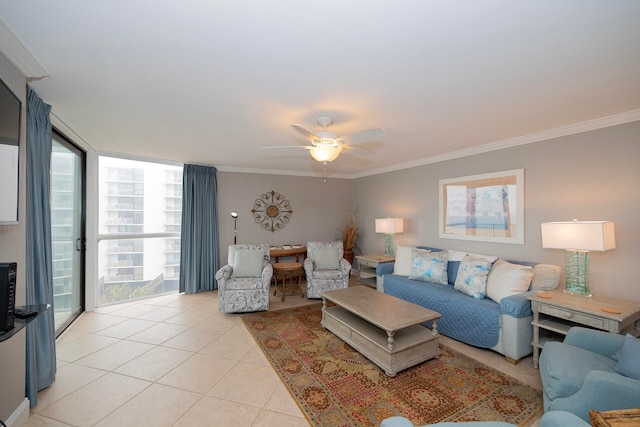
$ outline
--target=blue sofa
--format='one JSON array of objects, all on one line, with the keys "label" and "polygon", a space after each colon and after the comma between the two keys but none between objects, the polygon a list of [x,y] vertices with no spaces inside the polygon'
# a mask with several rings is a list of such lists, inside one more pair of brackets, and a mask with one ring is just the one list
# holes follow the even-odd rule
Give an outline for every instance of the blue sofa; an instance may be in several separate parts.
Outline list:
[{"label": "blue sofa", "polygon": [[572,413],[589,422],[589,410],[605,411],[640,407],[640,340],[629,335],[625,336],[573,326],[569,331],[563,342],[546,342],[540,356],[539,367],[543,388],[544,412],[566,411]]},{"label": "blue sofa", "polygon": [[[490,298],[476,299],[455,289],[454,286],[460,261],[449,261],[447,266],[449,286],[411,279],[407,276],[394,274],[394,262],[379,264],[376,269],[378,290],[438,312],[443,316],[438,321],[438,330],[441,334],[476,347],[491,349],[504,355],[509,362],[516,363],[524,357],[532,353],[533,330],[531,325],[532,317],[531,305],[527,297],[534,294],[534,291],[528,291],[502,298],[499,304]],[[426,249],[432,252],[439,252],[443,249],[418,246],[417,249]],[[535,263],[508,261],[512,263],[536,267]],[[557,267],[558,277],[560,268],[556,266],[549,267]],[[432,327],[429,322],[426,327]]]}]

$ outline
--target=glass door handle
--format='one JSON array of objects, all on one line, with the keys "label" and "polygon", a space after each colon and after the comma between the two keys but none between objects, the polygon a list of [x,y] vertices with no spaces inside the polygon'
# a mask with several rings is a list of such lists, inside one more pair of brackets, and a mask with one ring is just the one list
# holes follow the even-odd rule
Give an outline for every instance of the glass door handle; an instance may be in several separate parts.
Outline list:
[{"label": "glass door handle", "polygon": [[86,251],[86,239],[84,238],[77,238],[75,243],[75,247],[76,251],[80,252],[81,251]]}]

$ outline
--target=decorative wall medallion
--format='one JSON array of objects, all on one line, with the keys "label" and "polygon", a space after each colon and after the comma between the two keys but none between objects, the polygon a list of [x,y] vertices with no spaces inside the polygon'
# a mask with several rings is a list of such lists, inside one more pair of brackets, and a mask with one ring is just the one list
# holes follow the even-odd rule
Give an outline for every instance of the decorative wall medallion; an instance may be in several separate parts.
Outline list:
[{"label": "decorative wall medallion", "polygon": [[289,202],[284,196],[277,192],[272,191],[261,195],[262,196],[255,201],[252,211],[256,223],[259,223],[261,228],[272,232],[284,228],[284,225],[289,222],[292,212],[291,206]]}]

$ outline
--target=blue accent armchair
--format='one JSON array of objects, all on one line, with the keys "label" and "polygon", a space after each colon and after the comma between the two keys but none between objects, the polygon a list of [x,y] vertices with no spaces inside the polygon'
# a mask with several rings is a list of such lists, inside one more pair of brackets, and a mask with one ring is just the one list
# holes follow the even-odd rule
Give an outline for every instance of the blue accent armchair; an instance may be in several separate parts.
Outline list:
[{"label": "blue accent armchair", "polygon": [[[544,415],[540,421],[540,427],[591,427],[591,424],[586,422],[574,414],[562,411],[553,411]],[[502,422],[492,421],[481,421],[477,422],[462,422],[458,423],[448,422],[437,423],[421,427],[510,427],[515,425]],[[397,416],[384,419],[380,427],[415,427],[407,418]]]},{"label": "blue accent armchair", "polygon": [[640,407],[640,380],[620,374],[616,369],[618,363],[614,354],[622,348],[625,336],[579,327],[572,327],[563,342],[546,342],[541,354],[539,366],[543,389],[544,411],[565,411],[573,413],[585,421],[589,421],[589,410],[605,411]]}]

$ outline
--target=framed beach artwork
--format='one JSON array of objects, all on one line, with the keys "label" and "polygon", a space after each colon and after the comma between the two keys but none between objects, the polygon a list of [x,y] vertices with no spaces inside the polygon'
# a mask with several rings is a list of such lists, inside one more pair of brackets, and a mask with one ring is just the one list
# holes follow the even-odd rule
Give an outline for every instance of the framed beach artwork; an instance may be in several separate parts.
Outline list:
[{"label": "framed beach artwork", "polygon": [[524,244],[524,169],[519,169],[468,176],[457,178],[439,180],[439,237],[443,238],[517,244]]}]

